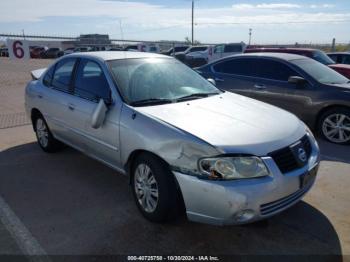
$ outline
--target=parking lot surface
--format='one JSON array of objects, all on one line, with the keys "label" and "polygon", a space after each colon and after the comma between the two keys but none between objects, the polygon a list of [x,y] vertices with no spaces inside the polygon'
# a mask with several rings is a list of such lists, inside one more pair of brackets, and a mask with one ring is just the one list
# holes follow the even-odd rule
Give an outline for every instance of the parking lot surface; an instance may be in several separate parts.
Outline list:
[{"label": "parking lot surface", "polygon": [[[27,241],[24,246],[29,245],[34,253],[39,250],[51,255],[74,255],[137,254],[148,255],[171,254],[181,255],[192,254],[202,254],[221,255],[227,254],[330,255],[341,255],[326,261],[350,261],[350,148],[346,146],[336,146],[320,140],[322,160],[316,184],[304,200],[288,210],[270,219],[266,222],[243,226],[233,226],[219,227],[188,222],[184,216],[171,223],[163,224],[152,224],[142,217],[133,201],[132,194],[128,184],[128,178],[68,147],[55,154],[45,154],[35,142],[35,137],[28,120],[20,121],[15,125],[3,120],[0,130],[0,201],[0,247],[0,254],[22,254],[27,252],[20,241]],[[23,101],[24,84],[31,78],[28,71],[48,65],[48,61],[32,60],[27,64],[17,64],[1,57],[0,62],[0,116],[6,115],[10,118],[24,112]],[[9,209],[14,218],[12,222],[5,223],[4,214]]]}]

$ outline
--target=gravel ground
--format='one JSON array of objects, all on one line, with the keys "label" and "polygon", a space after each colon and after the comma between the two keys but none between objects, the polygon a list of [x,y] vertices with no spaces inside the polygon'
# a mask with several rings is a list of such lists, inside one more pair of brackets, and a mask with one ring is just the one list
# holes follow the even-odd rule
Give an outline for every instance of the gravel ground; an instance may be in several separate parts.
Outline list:
[{"label": "gravel ground", "polygon": [[26,85],[31,79],[30,72],[33,70],[47,67],[53,60],[32,59],[28,62],[17,62],[4,57],[0,57],[0,129],[5,128],[30,124],[25,114],[24,103],[24,89]]}]

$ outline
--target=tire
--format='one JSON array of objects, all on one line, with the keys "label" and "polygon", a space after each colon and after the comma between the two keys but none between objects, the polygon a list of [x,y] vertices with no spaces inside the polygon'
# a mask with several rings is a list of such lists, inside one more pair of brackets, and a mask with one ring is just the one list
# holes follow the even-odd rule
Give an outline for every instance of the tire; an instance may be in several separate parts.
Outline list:
[{"label": "tire", "polygon": [[318,122],[318,126],[317,128],[319,133],[324,139],[328,141],[336,144],[343,145],[350,144],[350,109],[346,108],[335,108],[329,110],[322,114]]},{"label": "tire", "polygon": [[[174,177],[167,166],[163,161],[152,155],[148,154],[141,154],[134,162],[131,171],[131,184],[134,197],[136,204],[143,215],[146,218],[150,221],[159,223],[175,219],[178,215],[179,207],[179,192],[176,185]],[[146,180],[142,179],[149,178]]]},{"label": "tire", "polygon": [[42,150],[48,153],[53,153],[58,151],[61,147],[61,143],[53,137],[53,136],[43,116],[42,115],[38,115],[33,121],[35,133],[36,133],[37,141]]}]

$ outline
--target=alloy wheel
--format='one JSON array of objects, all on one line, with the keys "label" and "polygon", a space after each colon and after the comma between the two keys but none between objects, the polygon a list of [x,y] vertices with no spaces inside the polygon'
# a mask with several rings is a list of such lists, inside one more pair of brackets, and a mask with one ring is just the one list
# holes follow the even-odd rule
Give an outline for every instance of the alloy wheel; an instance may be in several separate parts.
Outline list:
[{"label": "alloy wheel", "polygon": [[38,139],[39,142],[42,147],[46,148],[48,145],[49,134],[46,125],[43,120],[39,118],[36,122],[36,131]]},{"label": "alloy wheel", "polygon": [[337,143],[345,143],[350,141],[350,117],[344,114],[338,113],[334,114],[332,114],[326,117],[323,122],[322,126],[322,130],[325,137],[332,142]]},{"label": "alloy wheel", "polygon": [[143,163],[139,164],[135,170],[134,179],[134,188],[138,202],[145,212],[151,213],[154,212],[157,207],[158,202],[159,198],[158,184],[154,176],[150,167]]}]

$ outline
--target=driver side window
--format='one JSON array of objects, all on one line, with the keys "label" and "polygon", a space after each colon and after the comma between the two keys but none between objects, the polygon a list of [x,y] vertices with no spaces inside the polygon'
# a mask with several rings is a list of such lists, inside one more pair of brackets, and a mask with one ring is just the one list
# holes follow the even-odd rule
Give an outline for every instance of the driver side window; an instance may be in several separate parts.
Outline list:
[{"label": "driver side window", "polygon": [[74,86],[74,94],[80,97],[94,102],[98,102],[101,98],[105,100],[109,100],[111,93],[109,85],[107,80],[102,69],[96,62],[86,59],[82,59],[79,64],[76,78]]}]

